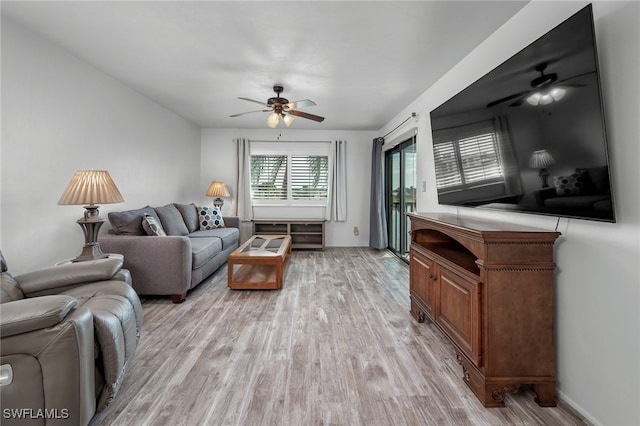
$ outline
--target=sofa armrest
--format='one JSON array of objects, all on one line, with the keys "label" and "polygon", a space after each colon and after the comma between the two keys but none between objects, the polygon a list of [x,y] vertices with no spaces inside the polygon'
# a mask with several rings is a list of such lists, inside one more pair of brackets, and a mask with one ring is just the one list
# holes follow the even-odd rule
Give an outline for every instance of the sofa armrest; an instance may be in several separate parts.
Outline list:
[{"label": "sofa armrest", "polygon": [[141,236],[106,234],[99,237],[99,242],[104,252],[118,253],[124,255],[124,267],[131,272],[132,285],[138,294],[155,295],[185,294],[190,287],[192,264],[192,254],[190,238],[183,236]]},{"label": "sofa armrest", "polygon": [[538,190],[534,191],[534,195],[536,202],[538,206],[544,206],[544,200],[555,197],[557,194],[555,187],[548,187]]},{"label": "sofa armrest", "polygon": [[229,227],[240,228],[241,221],[239,216],[224,216],[223,218],[225,225],[225,227]]},{"label": "sofa armrest", "polygon": [[36,330],[52,327],[60,323],[77,304],[77,300],[73,297],[61,295],[52,295],[33,298],[22,299],[2,304],[2,308],[0,311],[0,334],[3,338]]},{"label": "sofa armrest", "polygon": [[116,258],[107,258],[90,261],[69,263],[54,267],[47,268],[18,275],[14,277],[21,287],[27,297],[32,297],[36,295],[51,294],[67,289],[75,285],[104,280],[109,280],[121,269],[123,264],[122,259]]}]

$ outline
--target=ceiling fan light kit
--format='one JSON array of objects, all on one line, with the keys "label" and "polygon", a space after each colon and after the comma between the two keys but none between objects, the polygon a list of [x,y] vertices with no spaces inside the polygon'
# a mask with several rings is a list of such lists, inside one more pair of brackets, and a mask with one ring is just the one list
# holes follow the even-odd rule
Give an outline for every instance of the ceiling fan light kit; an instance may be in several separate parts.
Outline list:
[{"label": "ceiling fan light kit", "polygon": [[566,93],[565,89],[559,87],[555,87],[547,92],[536,92],[527,97],[527,102],[531,105],[535,106],[540,105],[546,105],[551,103],[554,101],[558,101],[562,99]]},{"label": "ceiling fan light kit", "polygon": [[[544,74],[547,67],[547,63],[540,63],[534,67],[535,70],[541,74],[530,82],[531,89],[527,91],[516,93],[489,103],[486,107],[491,107],[500,103],[515,99],[517,99],[508,106],[519,106],[523,104],[525,100],[530,105],[534,106],[543,105],[547,105],[555,101],[560,101],[565,95],[567,91],[566,87],[584,87],[584,84],[567,83],[567,79],[558,81],[558,75],[555,73]],[[575,76],[571,78],[574,78],[579,76]]]},{"label": "ceiling fan light kit", "polygon": [[235,117],[256,112],[270,112],[266,122],[269,128],[276,128],[280,122],[280,116],[287,127],[293,123],[295,116],[304,118],[319,122],[323,121],[324,117],[319,116],[300,111],[296,108],[315,106],[316,103],[308,99],[290,102],[285,98],[279,96],[284,90],[282,86],[276,85],[272,88],[277,95],[268,99],[266,103],[249,98],[239,97],[238,99],[244,100],[262,105],[268,109],[252,111],[232,115],[229,117]]}]

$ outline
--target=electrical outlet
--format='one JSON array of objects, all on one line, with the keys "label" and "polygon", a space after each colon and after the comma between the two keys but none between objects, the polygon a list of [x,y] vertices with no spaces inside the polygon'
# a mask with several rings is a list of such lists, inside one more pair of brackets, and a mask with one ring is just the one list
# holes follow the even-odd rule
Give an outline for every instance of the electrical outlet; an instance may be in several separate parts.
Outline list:
[{"label": "electrical outlet", "polygon": [[353,230],[353,232],[354,236],[358,236],[359,234],[359,230],[357,226],[355,226]]},{"label": "electrical outlet", "polygon": [[426,192],[426,181],[422,181],[422,192]]}]

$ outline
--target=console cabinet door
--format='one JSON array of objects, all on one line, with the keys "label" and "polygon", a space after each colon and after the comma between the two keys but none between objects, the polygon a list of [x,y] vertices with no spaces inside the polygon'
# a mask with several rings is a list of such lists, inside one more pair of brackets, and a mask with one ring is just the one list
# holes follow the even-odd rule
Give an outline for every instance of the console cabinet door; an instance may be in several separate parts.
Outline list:
[{"label": "console cabinet door", "polygon": [[412,297],[419,299],[421,307],[425,309],[426,313],[432,320],[436,320],[436,311],[435,307],[436,297],[436,278],[434,264],[433,260],[423,255],[415,250],[411,250],[410,267],[410,289]]},{"label": "console cabinet door", "polygon": [[474,363],[479,366],[481,361],[481,307],[480,282],[439,262],[438,267],[439,301],[439,313],[437,321],[441,328]]}]

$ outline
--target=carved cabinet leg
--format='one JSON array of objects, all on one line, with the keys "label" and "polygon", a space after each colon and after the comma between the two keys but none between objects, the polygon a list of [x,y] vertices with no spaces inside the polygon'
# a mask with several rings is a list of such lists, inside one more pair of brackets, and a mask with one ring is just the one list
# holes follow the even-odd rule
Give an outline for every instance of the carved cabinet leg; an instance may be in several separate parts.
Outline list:
[{"label": "carved cabinet leg", "polygon": [[556,407],[556,390],[555,383],[548,383],[546,384],[534,384],[533,389],[536,395],[535,401],[539,406],[544,407]]},{"label": "carved cabinet leg", "polygon": [[424,312],[417,307],[412,300],[411,305],[410,313],[415,319],[418,323],[423,323],[425,320],[425,316]]}]

